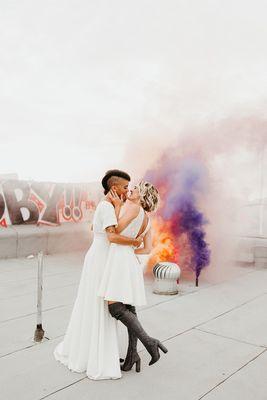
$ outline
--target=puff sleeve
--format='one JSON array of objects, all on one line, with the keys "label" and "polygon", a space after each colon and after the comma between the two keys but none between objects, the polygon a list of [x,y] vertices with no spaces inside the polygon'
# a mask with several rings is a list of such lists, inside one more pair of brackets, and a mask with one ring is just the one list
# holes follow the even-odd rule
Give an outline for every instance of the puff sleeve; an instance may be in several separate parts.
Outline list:
[{"label": "puff sleeve", "polygon": [[102,214],[102,226],[103,232],[107,227],[111,226],[113,226],[117,227],[118,223],[114,208],[112,204],[104,200],[102,210],[101,216]]}]

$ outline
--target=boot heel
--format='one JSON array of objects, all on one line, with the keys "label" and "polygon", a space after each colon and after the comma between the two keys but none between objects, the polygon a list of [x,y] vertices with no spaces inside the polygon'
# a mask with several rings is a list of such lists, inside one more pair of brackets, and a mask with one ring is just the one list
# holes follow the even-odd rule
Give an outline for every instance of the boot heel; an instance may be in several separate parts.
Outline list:
[{"label": "boot heel", "polygon": [[136,372],[140,372],[141,360],[142,359],[140,359],[136,361]]},{"label": "boot heel", "polygon": [[161,350],[165,353],[169,352],[168,351],[168,349],[161,343],[158,344],[158,345]]}]

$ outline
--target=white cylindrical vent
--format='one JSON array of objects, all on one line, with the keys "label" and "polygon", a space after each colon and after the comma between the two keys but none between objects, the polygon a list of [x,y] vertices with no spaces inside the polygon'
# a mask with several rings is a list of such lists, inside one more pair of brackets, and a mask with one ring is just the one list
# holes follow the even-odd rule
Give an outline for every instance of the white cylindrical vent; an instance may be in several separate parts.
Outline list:
[{"label": "white cylindrical vent", "polygon": [[177,264],[170,262],[159,262],[154,266],[153,270],[154,278],[155,278],[154,283],[153,293],[160,294],[170,295],[178,293],[178,286],[177,282],[180,276],[181,272],[180,268]]}]

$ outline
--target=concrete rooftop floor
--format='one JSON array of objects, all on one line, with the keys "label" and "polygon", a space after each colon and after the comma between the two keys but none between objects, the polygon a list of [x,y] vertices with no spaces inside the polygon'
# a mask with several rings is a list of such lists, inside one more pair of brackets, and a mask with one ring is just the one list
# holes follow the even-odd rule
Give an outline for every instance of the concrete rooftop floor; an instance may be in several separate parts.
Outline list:
[{"label": "concrete rooftop floor", "polygon": [[[36,322],[36,314],[37,258],[29,259],[25,258],[0,260],[0,398],[4,400],[32,400],[43,399],[56,400],[91,399],[145,399],[216,400],[267,400],[267,269],[257,269],[252,266],[222,266],[204,270],[200,280],[200,286],[196,288],[190,276],[181,277],[178,295],[168,296],[157,295],[152,292],[153,280],[151,276],[145,277],[148,305],[137,308],[138,316],[145,329],[148,333],[164,342],[169,351],[166,355],[161,352],[161,359],[152,366],[147,366],[150,358],[142,344],[138,344],[141,360],[141,373],[136,373],[134,369],[124,373],[121,379],[113,380],[92,381],[82,374],[72,372],[53,358],[53,351],[57,343],[62,340],[70,315],[77,290],[85,253],[70,253],[45,256],[44,264],[43,301],[43,324],[46,339],[41,343],[34,343],[33,338]],[[124,358],[127,345],[127,328],[119,322],[120,355]]]}]

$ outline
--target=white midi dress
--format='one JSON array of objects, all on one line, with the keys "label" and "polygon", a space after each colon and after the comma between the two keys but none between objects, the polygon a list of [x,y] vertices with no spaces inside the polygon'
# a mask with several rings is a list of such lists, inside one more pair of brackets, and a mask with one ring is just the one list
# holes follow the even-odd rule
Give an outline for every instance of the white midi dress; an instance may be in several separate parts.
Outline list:
[{"label": "white midi dress", "polygon": [[93,223],[93,228],[94,238],[90,248],[86,253],[76,298],[67,329],[64,338],[56,347],[53,352],[55,359],[68,367],[71,371],[78,372],[86,372],[87,377],[94,380],[111,379],[117,379],[122,377],[119,360],[120,356],[119,352],[118,333],[118,321],[110,315],[108,308],[108,302],[97,295],[97,290],[101,281],[108,256],[110,246],[105,229],[108,226],[117,225],[117,219],[113,205],[106,200],[102,200],[98,205],[95,211]]},{"label": "white midi dress", "polygon": [[[145,289],[142,263],[138,257],[134,252],[134,246],[128,246],[111,243],[107,260],[97,295],[106,300],[120,301],[125,304],[130,304],[136,306],[141,306],[147,304]],[[145,213],[144,209],[140,207],[139,213],[120,234],[129,237],[135,238],[137,235],[142,225]],[[148,224],[142,235],[144,236],[150,227],[150,218]]]}]

